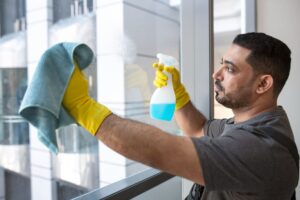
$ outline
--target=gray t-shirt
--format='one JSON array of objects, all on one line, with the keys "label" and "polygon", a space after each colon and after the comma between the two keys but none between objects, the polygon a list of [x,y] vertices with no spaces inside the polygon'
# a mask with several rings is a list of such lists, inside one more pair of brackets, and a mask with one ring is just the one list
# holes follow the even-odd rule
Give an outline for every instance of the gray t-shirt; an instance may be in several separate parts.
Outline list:
[{"label": "gray t-shirt", "polygon": [[277,142],[268,136],[264,134],[264,127],[271,127],[276,133],[285,135],[294,140],[293,134],[286,114],[282,107],[278,106],[275,111],[263,113],[245,122],[234,124],[233,119],[213,120],[208,121],[204,128],[206,136],[199,138],[192,138],[194,144],[196,148],[202,168],[205,182],[205,190],[201,200],[290,200],[293,192],[297,184],[298,178],[297,168],[294,160],[288,149]]}]

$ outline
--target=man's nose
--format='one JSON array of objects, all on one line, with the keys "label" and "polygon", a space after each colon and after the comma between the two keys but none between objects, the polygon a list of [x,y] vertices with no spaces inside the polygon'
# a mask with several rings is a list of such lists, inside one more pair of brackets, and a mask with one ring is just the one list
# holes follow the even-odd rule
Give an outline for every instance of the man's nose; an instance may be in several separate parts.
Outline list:
[{"label": "man's nose", "polygon": [[223,80],[222,76],[223,78],[222,73],[222,68],[217,69],[213,74],[212,77],[214,80],[218,80],[222,81]]}]

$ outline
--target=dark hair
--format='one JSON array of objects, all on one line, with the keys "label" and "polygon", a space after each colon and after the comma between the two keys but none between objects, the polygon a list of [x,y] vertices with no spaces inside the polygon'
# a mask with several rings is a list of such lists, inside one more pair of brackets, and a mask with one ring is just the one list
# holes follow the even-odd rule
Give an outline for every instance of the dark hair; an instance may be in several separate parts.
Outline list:
[{"label": "dark hair", "polygon": [[290,70],[291,58],[291,52],[287,45],[281,41],[275,38],[270,36],[263,33],[257,33],[254,32],[250,33],[241,34],[237,35],[233,41],[233,43],[250,50],[252,50],[247,59],[247,62],[252,66],[255,73],[262,74],[269,74],[273,77],[274,81],[274,95],[277,97],[281,91],[287,80],[289,75]]}]

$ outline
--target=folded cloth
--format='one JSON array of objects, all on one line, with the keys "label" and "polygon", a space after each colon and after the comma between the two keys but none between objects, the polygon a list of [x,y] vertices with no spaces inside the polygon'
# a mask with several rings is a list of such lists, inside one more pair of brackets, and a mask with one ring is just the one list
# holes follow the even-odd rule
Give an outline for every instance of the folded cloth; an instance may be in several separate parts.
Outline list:
[{"label": "folded cloth", "polygon": [[62,102],[65,91],[74,69],[74,65],[73,62],[76,62],[81,70],[89,66],[94,57],[93,51],[85,44],[71,43],[59,43],[48,49],[42,56],[36,68],[30,84],[27,89],[23,99],[19,110],[19,114],[38,129],[38,137],[49,149],[52,153],[58,153],[56,135],[55,131],[61,127],[76,123],[63,107]]}]

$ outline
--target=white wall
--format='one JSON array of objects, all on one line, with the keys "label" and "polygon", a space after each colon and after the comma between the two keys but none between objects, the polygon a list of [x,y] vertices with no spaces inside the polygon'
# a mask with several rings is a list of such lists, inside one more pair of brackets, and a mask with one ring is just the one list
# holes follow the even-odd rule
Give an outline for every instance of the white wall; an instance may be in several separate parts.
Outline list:
[{"label": "white wall", "polygon": [[[279,98],[279,104],[283,105],[287,112],[294,132],[295,138],[299,149],[300,145],[300,125],[299,120],[300,108],[299,104],[300,100],[300,94],[299,89],[300,81],[299,77],[300,73],[300,22],[299,24],[300,14],[299,10],[300,6],[300,0],[257,0],[257,31],[264,32],[273,36],[285,42],[290,48],[292,52],[292,63],[290,75],[289,79],[281,94]],[[298,185],[297,191],[299,196],[300,189]]]}]

